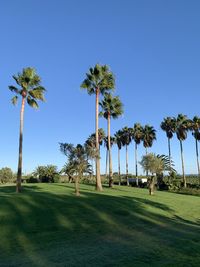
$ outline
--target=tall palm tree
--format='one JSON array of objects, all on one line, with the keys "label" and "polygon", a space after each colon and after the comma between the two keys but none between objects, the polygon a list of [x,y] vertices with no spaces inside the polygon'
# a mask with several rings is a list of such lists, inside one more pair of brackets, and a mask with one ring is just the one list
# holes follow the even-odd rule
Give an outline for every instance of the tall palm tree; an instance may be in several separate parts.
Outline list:
[{"label": "tall palm tree", "polygon": [[37,100],[45,101],[44,96],[45,88],[40,85],[41,83],[41,79],[37,74],[35,69],[30,67],[22,69],[22,73],[18,73],[17,75],[13,75],[13,78],[17,84],[17,87],[12,85],[8,87],[12,92],[16,94],[12,99],[12,102],[15,106],[16,102],[17,104],[18,96],[22,97],[21,109],[20,114],[20,122],[19,143],[19,148],[18,167],[17,176],[16,187],[16,191],[17,193],[21,192],[22,188],[21,186],[22,168],[22,156],[23,136],[24,114],[25,103],[27,102],[29,106],[33,107],[34,108],[38,108],[38,105]]},{"label": "tall palm tree", "polygon": [[187,138],[187,132],[191,126],[190,127],[190,122],[187,116],[182,114],[178,114],[177,118],[176,119],[175,130],[177,137],[180,143],[181,157],[182,167],[183,181],[184,187],[188,187],[187,186],[185,173],[184,166],[183,147],[182,142],[183,141]]},{"label": "tall palm tree", "polygon": [[129,187],[128,172],[128,145],[131,143],[132,129],[127,127],[124,127],[122,130],[122,145],[126,147],[126,174],[127,184]]},{"label": "tall palm tree", "polygon": [[122,132],[123,131],[119,130],[114,134],[116,145],[117,143],[118,151],[118,171],[119,181],[119,185],[121,185],[121,178],[120,163],[120,151],[122,147]]},{"label": "tall palm tree", "polygon": [[86,89],[89,95],[95,94],[96,98],[95,99],[95,131],[96,149],[97,153],[96,160],[96,190],[101,191],[102,191],[102,187],[100,173],[100,161],[99,144],[98,127],[99,105],[99,96],[100,94],[104,95],[104,93],[108,91],[113,90],[115,85],[115,81],[114,77],[112,73],[109,69],[107,65],[102,65],[96,64],[94,68],[90,68],[88,73],[86,73],[86,78],[81,85],[81,88]]},{"label": "tall palm tree", "polygon": [[[145,147],[146,151],[146,155],[148,154],[148,150],[147,149],[153,145],[153,141],[156,140],[156,131],[153,126],[147,125],[145,125],[143,129],[143,146]],[[148,176],[148,169],[146,172],[146,176]]]},{"label": "tall palm tree", "polygon": [[138,187],[138,168],[137,151],[137,147],[143,139],[143,128],[140,123],[135,123],[133,128],[132,131],[132,139],[134,140],[135,144],[135,165],[136,181]]},{"label": "tall palm tree", "polygon": [[104,98],[100,103],[100,106],[102,110],[100,113],[100,115],[104,117],[107,121],[107,126],[108,144],[109,163],[109,187],[112,187],[113,185],[112,163],[112,159],[110,139],[110,130],[111,118],[116,119],[121,115],[123,114],[123,106],[118,96],[113,96],[109,93],[105,93]]},{"label": "tall palm tree", "polygon": [[147,125],[145,125],[143,129],[143,146],[144,146],[146,150],[146,155],[148,152],[147,148],[148,149],[150,147],[152,147],[154,139],[155,141],[156,139],[156,131],[153,126]]},{"label": "tall palm tree", "polygon": [[199,158],[198,143],[199,140],[200,142],[200,117],[196,116],[194,116],[193,120],[190,122],[192,122],[191,125],[192,135],[193,135],[195,139],[196,153],[197,163],[198,175],[200,179],[200,173]]},{"label": "tall palm tree", "polygon": [[167,117],[162,120],[164,121],[162,121],[160,126],[162,130],[166,132],[166,135],[168,139],[168,152],[170,164],[171,167],[171,153],[170,140],[173,136],[173,134],[175,131],[175,121],[176,121],[174,117]]}]

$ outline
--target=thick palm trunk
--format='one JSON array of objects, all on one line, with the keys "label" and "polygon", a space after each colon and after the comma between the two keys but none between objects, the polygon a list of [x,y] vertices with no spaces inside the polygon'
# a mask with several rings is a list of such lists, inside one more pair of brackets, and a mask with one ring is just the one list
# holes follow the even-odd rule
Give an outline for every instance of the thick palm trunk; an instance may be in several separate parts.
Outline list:
[{"label": "thick palm trunk", "polygon": [[95,125],[96,135],[95,133],[96,139],[96,150],[97,154],[96,159],[96,190],[98,191],[102,191],[102,187],[100,173],[100,159],[99,144],[98,127],[99,111],[99,90],[97,87],[96,92],[96,99],[95,106],[96,116]]},{"label": "thick palm trunk", "polygon": [[186,178],[184,169],[184,165],[183,150],[182,142],[180,139],[180,144],[181,154],[182,168],[183,179],[183,183],[185,188],[187,187]]},{"label": "thick palm trunk", "polygon": [[19,149],[18,166],[17,178],[16,185],[16,192],[19,193],[22,191],[21,183],[22,175],[22,156],[23,140],[23,132],[24,116],[25,99],[25,97],[22,97],[22,102],[20,116],[20,125],[19,142]]},{"label": "thick palm trunk", "polygon": [[137,156],[137,144],[135,141],[135,167],[136,181],[136,185],[138,186],[139,185],[138,178],[138,169]]},{"label": "thick palm trunk", "polygon": [[168,146],[169,156],[170,170],[171,171],[172,170],[171,165],[171,151],[170,142],[170,138],[168,138]]},{"label": "thick palm trunk", "polygon": [[126,176],[127,182],[127,186],[129,186],[128,173],[128,147],[126,144]]},{"label": "thick palm trunk", "polygon": [[118,171],[119,181],[119,185],[121,185],[121,177],[120,164],[120,150],[118,147]]},{"label": "thick palm trunk", "polygon": [[110,136],[110,114],[108,114],[107,122],[108,140],[108,145],[109,161],[109,187],[113,187],[113,181],[112,166],[112,156],[111,151]]},{"label": "thick palm trunk", "polygon": [[[198,174],[199,178],[200,179],[200,172],[199,159],[198,145],[198,142],[196,138],[195,137],[196,151],[197,165],[198,170]],[[200,181],[200,180],[199,180],[199,183]]]},{"label": "thick palm trunk", "polygon": [[76,196],[80,196],[79,185],[79,175],[77,175],[75,179],[75,192]]}]

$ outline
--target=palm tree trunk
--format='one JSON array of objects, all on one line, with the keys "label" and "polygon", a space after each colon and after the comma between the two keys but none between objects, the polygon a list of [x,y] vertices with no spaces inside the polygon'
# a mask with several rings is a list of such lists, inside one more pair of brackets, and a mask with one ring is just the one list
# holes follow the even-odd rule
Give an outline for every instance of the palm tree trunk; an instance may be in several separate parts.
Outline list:
[{"label": "palm tree trunk", "polygon": [[183,151],[182,141],[180,139],[180,144],[181,154],[182,168],[183,180],[184,186],[186,189],[187,186],[185,174],[184,167]]},{"label": "palm tree trunk", "polygon": [[107,177],[108,171],[108,149],[106,147],[106,166],[105,173],[105,177]]},{"label": "palm tree trunk", "polygon": [[[200,172],[199,159],[198,145],[198,142],[196,138],[195,137],[196,149],[196,154],[197,162],[198,174],[199,178],[200,179]],[[199,180],[199,183],[200,181],[200,180]]]},{"label": "palm tree trunk", "polygon": [[22,173],[22,155],[23,139],[23,132],[24,116],[25,99],[25,97],[22,97],[22,102],[20,116],[20,126],[19,143],[19,149],[18,166],[17,178],[16,185],[16,192],[19,193],[22,191],[21,183]]},{"label": "palm tree trunk", "polygon": [[137,188],[139,184],[138,179],[138,171],[137,158],[137,144],[135,141],[135,168],[136,178],[136,182]]},{"label": "palm tree trunk", "polygon": [[126,144],[126,176],[127,182],[127,186],[129,186],[128,173],[128,147]]},{"label": "palm tree trunk", "polygon": [[95,123],[95,127],[96,133],[95,131],[96,143],[96,150],[97,154],[96,159],[96,190],[98,191],[102,191],[102,187],[100,173],[100,161],[99,144],[98,128],[99,110],[99,90],[97,87],[96,92],[96,99],[95,106],[96,116]]},{"label": "palm tree trunk", "polygon": [[119,185],[121,185],[121,179],[120,166],[120,150],[118,147],[118,171],[119,181]]},{"label": "palm tree trunk", "polygon": [[171,163],[171,151],[170,142],[170,138],[168,138],[168,146],[169,156],[170,170],[171,171],[172,170]]},{"label": "palm tree trunk", "polygon": [[111,151],[110,136],[110,114],[108,114],[107,123],[108,130],[107,128],[108,134],[108,145],[109,161],[109,187],[113,187],[113,182],[112,167],[112,158]]},{"label": "palm tree trunk", "polygon": [[[146,156],[148,154],[148,150],[146,146],[145,151],[146,149]],[[146,172],[146,176],[148,179],[148,169]]]},{"label": "palm tree trunk", "polygon": [[79,173],[75,178],[75,192],[76,196],[80,196],[79,187]]}]

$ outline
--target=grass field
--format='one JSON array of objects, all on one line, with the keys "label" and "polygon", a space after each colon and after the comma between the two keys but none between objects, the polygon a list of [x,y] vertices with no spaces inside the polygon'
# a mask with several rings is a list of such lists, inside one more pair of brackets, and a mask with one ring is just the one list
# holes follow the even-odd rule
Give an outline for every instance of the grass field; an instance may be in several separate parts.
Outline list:
[{"label": "grass field", "polygon": [[34,184],[25,186],[23,194],[16,195],[14,186],[0,186],[0,266],[48,266],[82,266],[123,266],[160,266],[200,266],[200,197],[188,196],[165,192],[156,192],[155,196],[149,196],[146,189],[119,187],[113,189],[105,188],[103,193],[96,193],[93,186],[81,185],[81,197],[75,197],[73,185],[67,184]]}]

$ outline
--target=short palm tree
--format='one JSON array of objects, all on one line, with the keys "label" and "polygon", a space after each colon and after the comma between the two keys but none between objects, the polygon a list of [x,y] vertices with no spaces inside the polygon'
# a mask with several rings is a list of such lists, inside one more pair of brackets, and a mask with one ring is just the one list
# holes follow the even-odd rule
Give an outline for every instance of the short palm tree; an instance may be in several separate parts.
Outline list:
[{"label": "short palm tree", "polygon": [[132,139],[134,140],[135,144],[135,165],[136,181],[138,187],[138,168],[137,151],[137,147],[143,139],[143,128],[140,123],[135,123],[133,128],[132,131]]},{"label": "short palm tree", "polygon": [[162,120],[164,121],[162,121],[160,126],[162,130],[166,132],[166,135],[168,139],[168,152],[170,164],[171,166],[171,153],[170,140],[173,136],[173,134],[175,131],[175,121],[176,121],[174,117],[167,117]]},{"label": "short palm tree", "polygon": [[16,105],[19,95],[22,99],[20,117],[20,124],[19,143],[19,147],[18,168],[17,175],[16,188],[16,192],[21,192],[22,188],[21,189],[22,167],[22,158],[23,136],[24,114],[25,103],[27,102],[29,106],[33,107],[34,108],[38,108],[38,105],[37,100],[45,101],[44,96],[45,88],[40,85],[41,83],[41,79],[37,74],[35,69],[33,68],[27,67],[29,68],[23,68],[22,73],[18,73],[18,74],[13,76],[13,78],[17,84],[17,87],[12,85],[8,87],[12,92],[16,94],[12,99],[12,103]]},{"label": "short palm tree", "polygon": [[199,140],[200,142],[200,117],[196,116],[194,116],[193,120],[191,122],[191,126],[192,134],[194,137],[195,138],[196,152],[197,166],[199,179],[200,177],[200,173],[199,158],[198,143]]},{"label": "short palm tree", "polygon": [[111,145],[110,142],[111,142],[110,137],[110,126],[111,118],[116,119],[123,114],[123,107],[121,102],[118,96],[113,96],[109,93],[105,93],[104,98],[100,103],[100,106],[102,110],[100,113],[100,115],[104,117],[107,121],[107,126],[108,144],[109,163],[109,187],[112,187],[113,185],[112,163]]},{"label": "short palm tree", "polygon": [[127,184],[129,187],[128,172],[128,145],[131,143],[132,129],[127,127],[124,127],[122,130],[122,145],[126,147],[126,174]]},{"label": "short palm tree", "polygon": [[112,73],[109,69],[107,65],[102,65],[96,64],[94,68],[90,68],[88,73],[86,73],[86,78],[81,85],[81,88],[86,89],[89,95],[95,94],[96,97],[95,102],[95,131],[96,149],[97,153],[96,160],[96,190],[101,191],[102,191],[102,187],[100,173],[100,161],[99,144],[98,127],[99,105],[99,96],[100,94],[104,95],[104,93],[108,91],[113,90],[115,85],[115,81],[114,77]]},{"label": "short palm tree", "polygon": [[122,132],[123,131],[119,130],[114,134],[116,145],[117,143],[118,151],[118,171],[119,181],[119,185],[121,185],[121,178],[120,163],[120,151],[122,147]]},{"label": "short palm tree", "polygon": [[178,139],[180,143],[181,157],[182,167],[183,181],[184,187],[188,187],[187,186],[185,173],[184,166],[183,147],[182,142],[183,141],[187,138],[187,131],[190,129],[191,125],[191,124],[187,116],[182,114],[178,114],[177,119],[176,117],[175,130],[176,134]]}]

